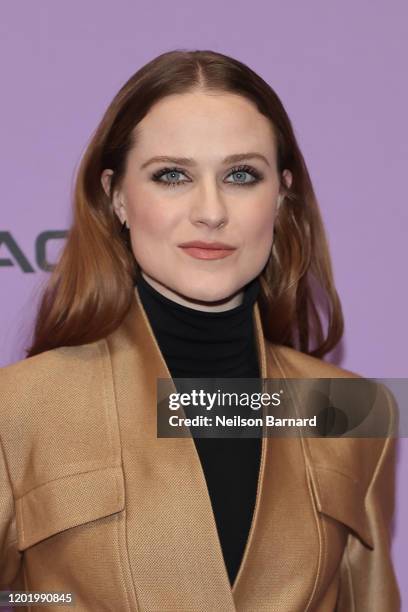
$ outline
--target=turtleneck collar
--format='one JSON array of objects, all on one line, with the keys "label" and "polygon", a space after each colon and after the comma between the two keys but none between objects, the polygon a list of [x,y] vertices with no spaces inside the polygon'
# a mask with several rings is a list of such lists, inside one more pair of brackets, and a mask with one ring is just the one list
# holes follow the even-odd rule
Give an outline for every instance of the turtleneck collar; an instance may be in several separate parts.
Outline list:
[{"label": "turtleneck collar", "polygon": [[178,303],[162,295],[140,275],[136,283],[140,299],[169,370],[173,378],[220,377],[259,377],[259,372],[254,331],[253,310],[259,291],[259,281],[258,277],[245,286],[242,304],[227,311],[213,312],[197,310]]}]

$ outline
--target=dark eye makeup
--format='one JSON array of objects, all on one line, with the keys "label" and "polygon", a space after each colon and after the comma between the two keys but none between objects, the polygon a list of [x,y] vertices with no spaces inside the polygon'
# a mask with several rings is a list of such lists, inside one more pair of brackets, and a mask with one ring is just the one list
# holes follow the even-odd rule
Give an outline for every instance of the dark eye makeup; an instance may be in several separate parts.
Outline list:
[{"label": "dark eye makeup", "polygon": [[[167,187],[175,187],[192,181],[189,180],[175,180],[174,175],[185,174],[184,170],[177,167],[166,167],[158,170],[151,175],[151,180]],[[263,179],[263,175],[253,167],[246,165],[241,165],[231,169],[227,177],[237,174],[246,175],[244,174],[251,175],[254,180],[242,182],[227,181],[227,183],[236,186],[241,186],[246,187],[255,185]],[[161,180],[161,178],[167,175],[173,174],[173,180]]]}]

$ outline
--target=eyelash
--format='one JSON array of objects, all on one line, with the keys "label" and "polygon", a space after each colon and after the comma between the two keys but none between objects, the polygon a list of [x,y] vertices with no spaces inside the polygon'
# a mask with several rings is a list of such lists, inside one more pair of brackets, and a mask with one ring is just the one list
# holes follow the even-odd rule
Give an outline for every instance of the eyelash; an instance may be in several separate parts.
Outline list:
[{"label": "eyelash", "polygon": [[[240,165],[242,166],[235,167],[230,170],[229,176],[238,172],[244,172],[252,175],[256,180],[245,183],[236,183],[232,182],[228,184],[236,186],[242,186],[246,187],[255,185],[263,179],[263,175],[256,170],[252,167],[247,165]],[[172,172],[176,172],[181,174],[185,174],[184,171],[179,168],[175,167],[170,168],[166,167],[159,170],[152,175],[152,180],[161,184],[167,187],[175,187],[186,183],[190,181],[175,181],[171,182],[167,181],[161,181],[160,178],[165,175]]]}]

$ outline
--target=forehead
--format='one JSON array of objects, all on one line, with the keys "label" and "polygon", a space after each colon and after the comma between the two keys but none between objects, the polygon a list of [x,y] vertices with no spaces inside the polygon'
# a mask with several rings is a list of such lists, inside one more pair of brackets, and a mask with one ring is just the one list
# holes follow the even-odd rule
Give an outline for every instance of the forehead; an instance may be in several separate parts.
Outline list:
[{"label": "forehead", "polygon": [[228,93],[211,93],[195,92],[168,96],[155,104],[134,130],[135,144],[132,154],[136,156],[162,154],[207,157],[209,147],[213,156],[225,157],[229,154],[245,151],[258,151],[273,158],[275,150],[275,140],[272,126],[268,118],[261,114],[253,103],[242,96]]}]

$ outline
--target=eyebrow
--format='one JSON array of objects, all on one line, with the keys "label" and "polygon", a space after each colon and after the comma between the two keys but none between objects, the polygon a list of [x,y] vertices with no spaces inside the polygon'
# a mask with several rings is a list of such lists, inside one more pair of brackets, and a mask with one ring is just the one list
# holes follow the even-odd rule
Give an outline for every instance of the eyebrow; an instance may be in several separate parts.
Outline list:
[{"label": "eyebrow", "polygon": [[[180,165],[188,166],[192,167],[198,164],[191,158],[180,157],[160,156],[156,156],[149,159],[149,160],[142,164],[141,169],[145,168],[149,165],[155,162],[159,162],[174,163]],[[242,153],[234,154],[228,156],[221,162],[225,164],[230,163],[235,163],[246,160],[251,159],[259,159],[264,161],[268,166],[270,165],[266,157],[260,153],[254,152],[250,152],[246,153]]]}]

